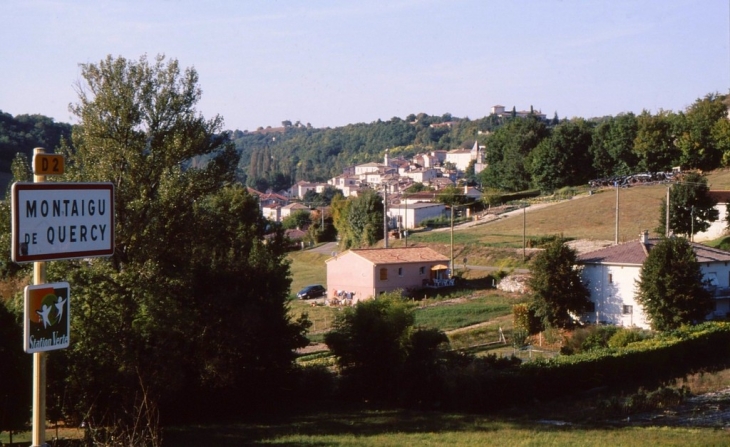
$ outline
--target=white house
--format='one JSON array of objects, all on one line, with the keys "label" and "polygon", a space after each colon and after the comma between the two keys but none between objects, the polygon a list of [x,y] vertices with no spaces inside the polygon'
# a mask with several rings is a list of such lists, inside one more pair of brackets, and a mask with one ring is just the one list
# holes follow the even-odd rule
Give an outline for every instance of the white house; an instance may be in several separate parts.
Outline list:
[{"label": "white house", "polygon": [[266,205],[261,207],[263,217],[267,219],[272,221],[277,222],[281,220],[281,206],[274,204]]},{"label": "white house", "polygon": [[465,171],[472,160],[472,153],[471,149],[456,149],[449,151],[446,155],[446,162],[453,163],[456,168],[461,171]]},{"label": "white house", "polygon": [[290,189],[291,193],[290,195],[293,197],[303,198],[307,192],[312,191],[316,191],[318,183],[314,183],[302,180],[293,185]]},{"label": "white house", "polygon": [[390,219],[390,226],[394,228],[399,228],[412,229],[418,226],[426,219],[439,217],[445,214],[446,206],[442,203],[431,203],[427,202],[421,203],[414,203],[410,204],[403,201],[402,203],[389,206],[388,211],[388,215]]},{"label": "white house", "polygon": [[704,241],[716,239],[725,235],[728,233],[728,222],[726,218],[727,209],[727,205],[730,201],[730,191],[724,190],[709,190],[708,195],[717,202],[715,208],[718,212],[718,220],[711,223],[709,228],[706,231],[695,234],[693,239],[696,241]]},{"label": "white house", "polygon": [[355,176],[348,175],[342,174],[344,175],[337,176],[329,180],[328,179],[328,184],[336,188],[341,190],[345,187],[350,187],[359,185],[359,178]]},{"label": "white house", "polygon": [[280,208],[280,218],[283,219],[289,216],[293,213],[299,211],[303,211],[308,213],[312,210],[308,207],[299,203],[292,203]]},{"label": "white house", "polygon": [[[648,232],[644,232],[638,240],[623,243],[580,255],[577,260],[583,267],[581,274],[583,282],[587,284],[590,291],[590,299],[594,307],[582,317],[582,321],[603,323],[629,327],[650,328],[650,323],[641,305],[636,301],[637,287],[641,268],[650,251],[661,239],[648,238]],[[713,291],[715,299],[715,310],[709,317],[725,317],[730,311],[730,252],[709,247],[695,243],[691,243],[708,287]]]},{"label": "white house", "polygon": [[377,172],[385,166],[378,163],[372,162],[354,166],[355,170],[354,174],[357,176],[361,176],[361,175],[373,172]]},{"label": "white house", "polygon": [[431,180],[437,178],[439,172],[435,169],[429,168],[418,168],[420,169],[415,169],[401,173],[402,176],[410,178],[415,182],[422,183],[426,183]]}]

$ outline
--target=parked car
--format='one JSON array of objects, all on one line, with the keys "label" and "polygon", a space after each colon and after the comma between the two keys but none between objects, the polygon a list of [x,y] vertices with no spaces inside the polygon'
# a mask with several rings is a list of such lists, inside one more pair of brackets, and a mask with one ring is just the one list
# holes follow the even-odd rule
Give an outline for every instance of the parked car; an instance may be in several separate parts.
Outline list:
[{"label": "parked car", "polygon": [[308,299],[320,297],[326,295],[326,289],[321,285],[309,285],[300,290],[297,294],[297,299]]}]

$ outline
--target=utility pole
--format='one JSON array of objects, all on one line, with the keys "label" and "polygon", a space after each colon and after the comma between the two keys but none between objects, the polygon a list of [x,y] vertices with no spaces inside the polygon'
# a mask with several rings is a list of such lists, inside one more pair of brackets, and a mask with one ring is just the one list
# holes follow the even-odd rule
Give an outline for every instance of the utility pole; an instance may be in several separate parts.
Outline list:
[{"label": "utility pole", "polygon": [[669,224],[670,216],[670,194],[671,184],[669,184],[667,189],[666,206],[666,213],[665,222],[666,220],[665,237],[667,238],[669,237],[670,229],[670,222]]},{"label": "utility pole", "polygon": [[405,200],[404,207],[405,205],[404,224],[405,244],[405,247],[408,247],[408,228],[407,224],[408,208],[408,204]]},{"label": "utility pole", "polygon": [[615,182],[616,194],[616,199],[615,222],[615,237],[614,244],[618,246],[619,240],[619,191],[618,182]]},{"label": "utility pole", "polygon": [[452,203],[450,207],[451,209],[451,222],[450,241],[451,245],[450,260],[450,275],[448,276],[452,277],[453,275],[454,263],[454,256],[453,252],[454,244],[454,204]]},{"label": "utility pole", "polygon": [[384,248],[389,248],[388,241],[388,229],[387,206],[387,183],[383,183],[384,189],[384,198],[383,202],[384,208]]},{"label": "utility pole", "polygon": [[526,257],[526,210],[527,204],[523,202],[523,262],[525,261]]}]

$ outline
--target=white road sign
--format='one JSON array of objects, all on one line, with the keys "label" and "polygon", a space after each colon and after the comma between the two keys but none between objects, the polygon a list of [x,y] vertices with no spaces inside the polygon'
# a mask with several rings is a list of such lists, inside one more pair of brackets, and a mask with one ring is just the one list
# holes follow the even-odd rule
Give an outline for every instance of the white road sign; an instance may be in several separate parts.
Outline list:
[{"label": "white road sign", "polygon": [[41,183],[14,183],[12,187],[12,258],[14,262],[30,262],[104,256],[112,256],[114,248],[114,198],[113,183],[65,183],[43,182]]}]

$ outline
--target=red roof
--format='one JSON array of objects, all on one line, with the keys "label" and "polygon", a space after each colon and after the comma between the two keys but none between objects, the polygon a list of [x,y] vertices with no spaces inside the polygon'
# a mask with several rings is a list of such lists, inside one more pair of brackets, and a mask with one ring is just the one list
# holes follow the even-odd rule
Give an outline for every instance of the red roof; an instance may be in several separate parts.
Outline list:
[{"label": "red roof", "polygon": [[[578,256],[579,263],[584,264],[619,264],[642,265],[651,249],[662,239],[654,238],[650,238],[645,245],[638,240],[633,241],[608,247]],[[730,262],[730,252],[695,243],[690,243],[697,257],[697,261],[701,263],[720,262]]]},{"label": "red roof", "polygon": [[730,203],[730,190],[711,190],[707,192],[709,196],[718,203]]},{"label": "red roof", "polygon": [[352,253],[362,257],[376,265],[391,264],[397,264],[423,262],[449,262],[449,258],[428,247],[399,247],[401,248],[350,249]]}]

